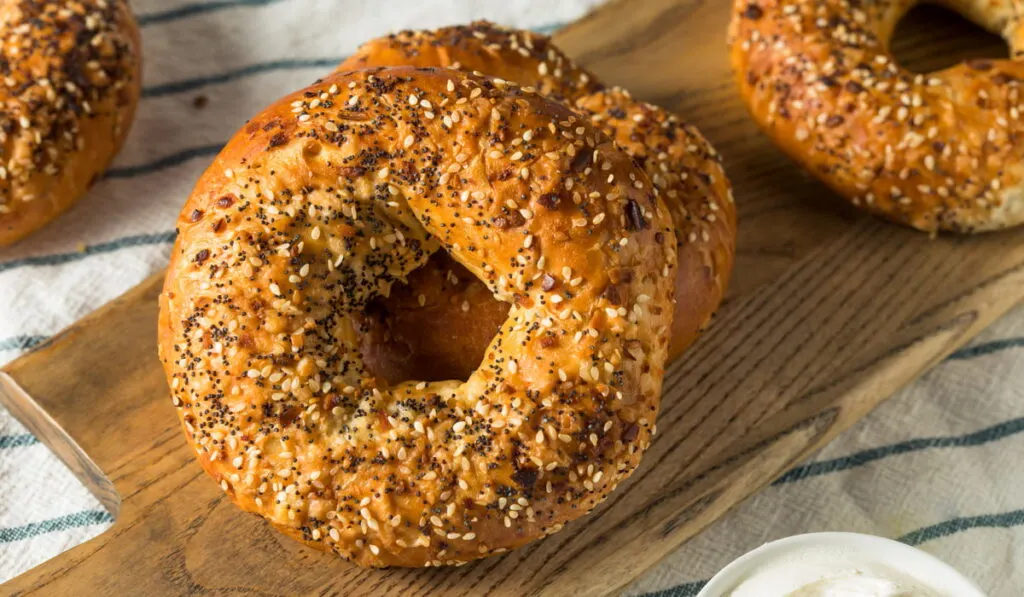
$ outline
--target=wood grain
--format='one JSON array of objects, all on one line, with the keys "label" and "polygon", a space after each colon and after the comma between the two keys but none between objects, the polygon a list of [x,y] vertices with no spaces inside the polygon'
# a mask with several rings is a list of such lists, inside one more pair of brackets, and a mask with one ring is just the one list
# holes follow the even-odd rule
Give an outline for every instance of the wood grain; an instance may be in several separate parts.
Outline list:
[{"label": "wood grain", "polygon": [[[1011,232],[976,238],[929,238],[858,216],[789,164],[753,127],[735,96],[725,60],[724,33],[729,3],[718,1],[616,1],[559,34],[559,43],[606,79],[674,109],[699,124],[725,155],[740,206],[742,236],[733,297],[711,332],[669,370],[657,438],[636,474],[593,514],[522,550],[455,569],[365,571],[300,546],[232,507],[194,461],[179,428],[156,357],[155,319],[160,277],[153,278],[5,369],[39,406],[15,389],[0,387],[0,397],[112,507],[121,498],[112,530],[4,585],[4,594],[257,595],[603,595],[615,592],[735,505],[811,453],[1014,305],[1024,294],[1024,236]],[[912,30],[898,40],[904,50],[928,58],[923,33]],[[91,459],[92,465],[44,415],[48,413]],[[968,36],[962,34],[964,50],[991,51]]]}]

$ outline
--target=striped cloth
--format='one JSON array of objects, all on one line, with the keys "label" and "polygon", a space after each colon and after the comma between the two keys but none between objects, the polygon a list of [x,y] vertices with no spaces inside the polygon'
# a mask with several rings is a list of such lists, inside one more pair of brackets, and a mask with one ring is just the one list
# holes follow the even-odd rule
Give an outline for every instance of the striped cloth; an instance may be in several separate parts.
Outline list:
[{"label": "striped cloth", "polygon": [[[130,139],[108,176],[67,215],[22,243],[0,251],[0,363],[9,361],[166,265],[176,214],[201,170],[244,120],[269,102],[326,72],[361,41],[399,27],[430,27],[485,17],[505,24],[548,31],[583,14],[596,0],[394,0],[385,4],[360,0],[138,0],[134,6],[144,33],[145,94]],[[976,579],[994,597],[1021,595],[1024,571],[1013,559],[1024,550],[1024,480],[1018,482],[1013,462],[1024,450],[1024,311],[1016,312],[872,414],[814,458],[714,525],[627,589],[628,595],[694,596],[703,582],[734,557],[768,540],[796,533],[824,530],[860,531],[895,537],[930,550]],[[97,501],[16,421],[0,409],[0,580],[7,579],[103,531],[112,521]]]}]

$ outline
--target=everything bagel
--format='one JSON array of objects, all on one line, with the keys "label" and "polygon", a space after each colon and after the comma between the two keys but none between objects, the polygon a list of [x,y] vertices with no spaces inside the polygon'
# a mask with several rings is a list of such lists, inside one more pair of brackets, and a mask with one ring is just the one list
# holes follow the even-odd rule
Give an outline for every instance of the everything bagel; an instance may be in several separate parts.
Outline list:
[{"label": "everything bagel", "polygon": [[972,61],[929,75],[914,74],[899,67],[887,49],[897,23],[917,2],[913,0],[866,2],[850,0],[735,0],[730,36],[732,61],[743,97],[758,124],[790,156],[855,205],[896,222],[926,231],[978,232],[1015,226],[1024,221],[1024,124],[1019,115],[1024,64],[1019,59],[1023,30],[1013,2],[1006,0],[946,0],[940,2],[1007,40],[1015,56],[1014,60]]},{"label": "everything bagel", "polygon": [[140,35],[127,4],[122,0],[82,0],[75,2],[35,0],[9,0],[0,4],[0,37],[3,46],[4,82],[0,89],[0,246],[10,245],[55,218],[71,206],[96,181],[116,154],[128,131],[140,93]]},{"label": "everything bagel", "polygon": [[347,71],[370,67],[394,66],[442,67],[479,73],[517,83],[521,86],[534,88],[540,93],[560,99],[575,100],[584,95],[601,90],[604,86],[590,73],[581,68],[552,43],[549,37],[530,32],[505,28],[486,21],[478,21],[468,25],[451,26],[434,30],[406,30],[372,40],[360,46],[355,53],[341,63],[337,71]]},{"label": "everything bagel", "polygon": [[[635,468],[653,433],[671,325],[676,242],[672,219],[646,173],[590,121],[556,102],[502,81],[443,69],[389,68],[337,73],[278,102],[253,119],[232,139],[199,181],[178,222],[179,232],[160,305],[160,351],[177,409],[201,463],[237,505],[264,517],[285,533],[366,566],[455,564],[506,550],[548,534],[593,508]],[[367,371],[355,330],[358,314],[442,248],[512,309],[468,381],[383,383]]]},{"label": "everything bagel", "polygon": [[[604,87],[596,77],[574,63],[545,36],[496,26],[485,21],[428,31],[404,31],[367,42],[338,67],[338,71],[400,65],[448,67],[500,77],[568,102],[593,122],[641,165],[654,183],[670,211],[678,238],[676,294],[669,359],[675,359],[697,338],[723,299],[732,268],[736,234],[736,217],[730,185],[723,170],[720,156],[698,131],[661,108],[633,99],[625,90]],[[361,321],[362,347],[369,370],[392,382],[408,379],[464,379],[476,368],[496,330],[507,317],[509,306],[492,298],[484,285],[441,251],[388,295],[371,304]]]}]

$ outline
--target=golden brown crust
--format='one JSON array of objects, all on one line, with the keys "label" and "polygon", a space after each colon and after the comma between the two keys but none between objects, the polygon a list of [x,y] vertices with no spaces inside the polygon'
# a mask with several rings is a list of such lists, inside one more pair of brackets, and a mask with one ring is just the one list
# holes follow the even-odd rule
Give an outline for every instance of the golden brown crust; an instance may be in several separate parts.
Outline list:
[{"label": "golden brown crust", "polygon": [[576,107],[590,114],[593,122],[612,137],[647,173],[664,199],[672,217],[678,244],[675,303],[669,360],[677,358],[693,343],[710,321],[725,295],[734,260],[736,236],[736,213],[731,187],[723,169],[721,157],[695,127],[684,123],[672,114],[659,107],[635,100],[624,89],[614,88],[584,96],[577,101]]},{"label": "golden brown crust", "polygon": [[403,31],[365,43],[338,67],[339,72],[369,67],[393,66],[445,67],[473,72],[516,82],[521,86],[533,88],[545,95],[574,100],[588,93],[600,90],[602,86],[595,76],[581,68],[551,42],[549,37],[528,31],[508,29],[485,21],[479,21],[466,25],[455,26],[427,31]]},{"label": "golden brown crust", "polygon": [[5,63],[4,84],[0,86],[0,207],[0,247],[15,242],[58,216],[82,196],[110,163],[127,134],[140,93],[140,35],[127,3],[122,0],[82,0],[74,3],[51,0],[7,0],[0,3],[1,39]]},{"label": "golden brown crust", "polygon": [[[735,251],[736,219],[730,186],[722,168],[720,156],[695,128],[685,124],[665,110],[634,99],[623,89],[604,89],[591,74],[575,66],[548,38],[531,33],[501,28],[484,21],[465,26],[429,31],[409,31],[368,42],[337,70],[408,63],[420,66],[454,66],[539,88],[552,97],[575,99],[574,107],[591,116],[593,122],[639,162],[657,186],[672,214],[679,242],[675,309],[669,359],[677,358],[698,336],[724,298]],[[361,324],[368,368],[389,381],[409,379],[465,379],[478,364],[486,347],[508,313],[508,306],[493,300],[480,283],[456,264],[444,263],[440,253],[385,298],[378,300]],[[539,66],[545,60],[558,67]],[[588,82],[585,88],[575,84],[581,80]],[[548,73],[548,78],[538,78],[538,72]],[[526,39],[534,52],[526,52]]]},{"label": "golden brown crust", "polygon": [[[230,141],[198,183],[184,210],[161,303],[160,349],[176,406],[201,463],[241,508],[258,513],[292,536],[365,565],[420,566],[459,563],[522,545],[589,511],[634,470],[652,435],[668,345],[676,246],[670,215],[645,172],[585,118],[550,100],[502,82],[448,70],[397,68],[338,73],[280,101],[253,119]],[[383,384],[366,370],[354,326],[365,305],[422,264],[441,246],[503,300],[519,299],[468,382]],[[578,155],[609,168],[585,169]]]},{"label": "golden brown crust", "polygon": [[[756,121],[784,151],[853,204],[891,220],[925,231],[974,232],[1009,227],[1024,222],[1024,167],[1022,161],[1024,123],[1019,116],[1024,63],[1009,60],[968,62],[930,75],[916,75],[898,67],[886,49],[895,25],[917,0],[891,0],[867,3],[850,0],[735,0],[731,30],[732,61],[743,97]],[[941,2],[1005,37],[1016,47],[1021,28],[1011,1],[947,0]]]}]

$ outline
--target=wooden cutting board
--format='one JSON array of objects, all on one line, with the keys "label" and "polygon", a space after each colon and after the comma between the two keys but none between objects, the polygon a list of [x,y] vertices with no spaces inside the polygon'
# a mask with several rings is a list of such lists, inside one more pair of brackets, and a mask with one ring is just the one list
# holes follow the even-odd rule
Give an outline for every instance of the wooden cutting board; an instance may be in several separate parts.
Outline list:
[{"label": "wooden cutting board", "polygon": [[[807,456],[1013,306],[1024,294],[1024,236],[1018,231],[981,237],[936,239],[861,217],[797,170],[759,134],[738,101],[727,65],[725,39],[729,7],[725,0],[619,0],[557,33],[559,45],[608,81],[628,86],[640,97],[668,106],[701,126],[725,156],[740,208],[741,234],[738,265],[730,301],[710,333],[668,371],[658,437],[637,472],[597,511],[549,538],[512,553],[451,570],[363,570],[279,536],[259,519],[236,510],[194,461],[181,432],[157,361],[155,335],[159,276],[148,281],[9,366],[0,378],[0,399],[81,476],[117,518],[111,530],[4,585],[3,594],[64,595],[456,595],[602,595],[615,592],[734,506]],[[933,69],[963,55],[1005,54],[997,43],[944,16],[931,14],[899,36],[896,50],[906,63]]]}]

